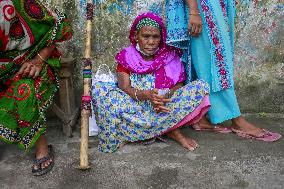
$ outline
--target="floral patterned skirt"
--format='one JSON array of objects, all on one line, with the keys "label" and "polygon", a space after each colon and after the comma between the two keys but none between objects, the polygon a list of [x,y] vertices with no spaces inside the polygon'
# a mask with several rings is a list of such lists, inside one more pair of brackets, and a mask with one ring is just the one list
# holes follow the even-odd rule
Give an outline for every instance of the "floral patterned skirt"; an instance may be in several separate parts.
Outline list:
[{"label": "floral patterned skirt", "polygon": [[[172,98],[172,102],[166,104],[167,108],[171,109],[171,113],[157,113],[154,111],[150,101],[144,101],[138,102],[133,99],[123,91],[114,83],[96,82],[93,86],[93,103],[95,107],[99,130],[99,151],[108,153],[116,151],[119,145],[125,142],[130,142],[141,141],[159,136],[163,134],[186,124],[192,123],[192,121],[197,122],[208,110],[210,106],[209,101],[205,100],[208,98],[209,91],[209,87],[207,83],[201,80],[192,82],[174,92]],[[131,75],[131,85],[140,90],[153,89],[155,77],[151,74],[146,75]]]}]

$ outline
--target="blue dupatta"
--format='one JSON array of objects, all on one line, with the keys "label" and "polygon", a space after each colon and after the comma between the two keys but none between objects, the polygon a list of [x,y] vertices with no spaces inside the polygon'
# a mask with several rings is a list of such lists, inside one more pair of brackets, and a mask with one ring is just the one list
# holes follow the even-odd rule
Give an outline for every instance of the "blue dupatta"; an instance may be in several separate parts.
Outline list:
[{"label": "blue dupatta", "polygon": [[[210,49],[199,49],[202,50],[209,50],[211,57],[211,75],[212,79],[211,88],[213,92],[217,92],[223,90],[233,87],[233,73],[234,51],[234,28],[235,6],[235,1],[229,0],[200,0],[198,2],[201,15],[203,22],[203,32],[206,32],[210,40]],[[191,38],[188,34],[188,29],[189,12],[185,0],[166,0],[166,20],[168,37],[167,39],[167,43],[182,49],[184,53],[182,59],[185,64],[188,78],[187,81],[190,81],[192,77],[191,70],[191,55],[192,57],[190,43]]]}]

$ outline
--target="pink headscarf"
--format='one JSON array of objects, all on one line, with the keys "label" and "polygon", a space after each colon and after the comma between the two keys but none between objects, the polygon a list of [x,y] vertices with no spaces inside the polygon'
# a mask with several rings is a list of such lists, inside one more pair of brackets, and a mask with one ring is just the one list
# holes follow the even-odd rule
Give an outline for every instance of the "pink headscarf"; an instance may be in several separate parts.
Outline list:
[{"label": "pink headscarf", "polygon": [[[154,73],[156,77],[155,84],[155,88],[161,89],[164,88],[171,88],[176,85],[176,84],[185,80],[185,73],[183,64],[180,59],[182,51],[174,47],[168,46],[166,44],[166,29],[162,20],[160,17],[150,12],[148,12],[139,15],[134,21],[131,28],[129,38],[132,45],[124,49],[117,54],[115,58],[117,62],[132,73],[141,74],[145,74]],[[140,54],[136,49],[136,44],[135,36],[136,26],[140,20],[145,18],[149,18],[156,21],[160,25],[162,38],[160,43],[158,52],[154,56],[154,60],[149,61],[145,61]]]}]

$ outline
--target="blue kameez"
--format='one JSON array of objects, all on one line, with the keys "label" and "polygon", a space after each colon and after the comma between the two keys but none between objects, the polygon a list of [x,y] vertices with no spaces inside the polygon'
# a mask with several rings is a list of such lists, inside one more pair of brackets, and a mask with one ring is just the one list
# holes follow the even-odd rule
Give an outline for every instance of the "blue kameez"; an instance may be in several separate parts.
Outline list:
[{"label": "blue kameez", "polygon": [[166,20],[168,37],[166,42],[169,44],[183,49],[184,53],[182,60],[184,61],[188,77],[188,81],[194,79],[194,77],[204,80],[210,84],[211,90],[210,95],[211,107],[208,113],[210,120],[214,125],[240,116],[241,115],[234,89],[233,72],[234,50],[234,26],[235,8],[234,1],[228,0],[202,0],[198,1],[197,0],[202,19],[203,27],[203,33],[198,37],[190,37],[187,32],[188,24],[188,9],[185,0],[166,0]]}]

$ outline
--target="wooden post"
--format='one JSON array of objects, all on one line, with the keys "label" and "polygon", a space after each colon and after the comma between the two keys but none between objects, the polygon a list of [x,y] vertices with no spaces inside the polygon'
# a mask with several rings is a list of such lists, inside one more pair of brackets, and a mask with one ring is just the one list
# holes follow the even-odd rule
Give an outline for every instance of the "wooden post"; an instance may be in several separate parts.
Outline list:
[{"label": "wooden post", "polygon": [[92,30],[93,8],[93,0],[89,0],[87,1],[86,24],[86,39],[85,43],[84,62],[84,78],[83,87],[84,85],[83,92],[82,102],[81,121],[81,135],[80,156],[80,169],[84,170],[90,168],[89,163],[88,157],[89,129],[89,119],[91,112],[91,75],[92,71],[91,56],[91,34]]}]

